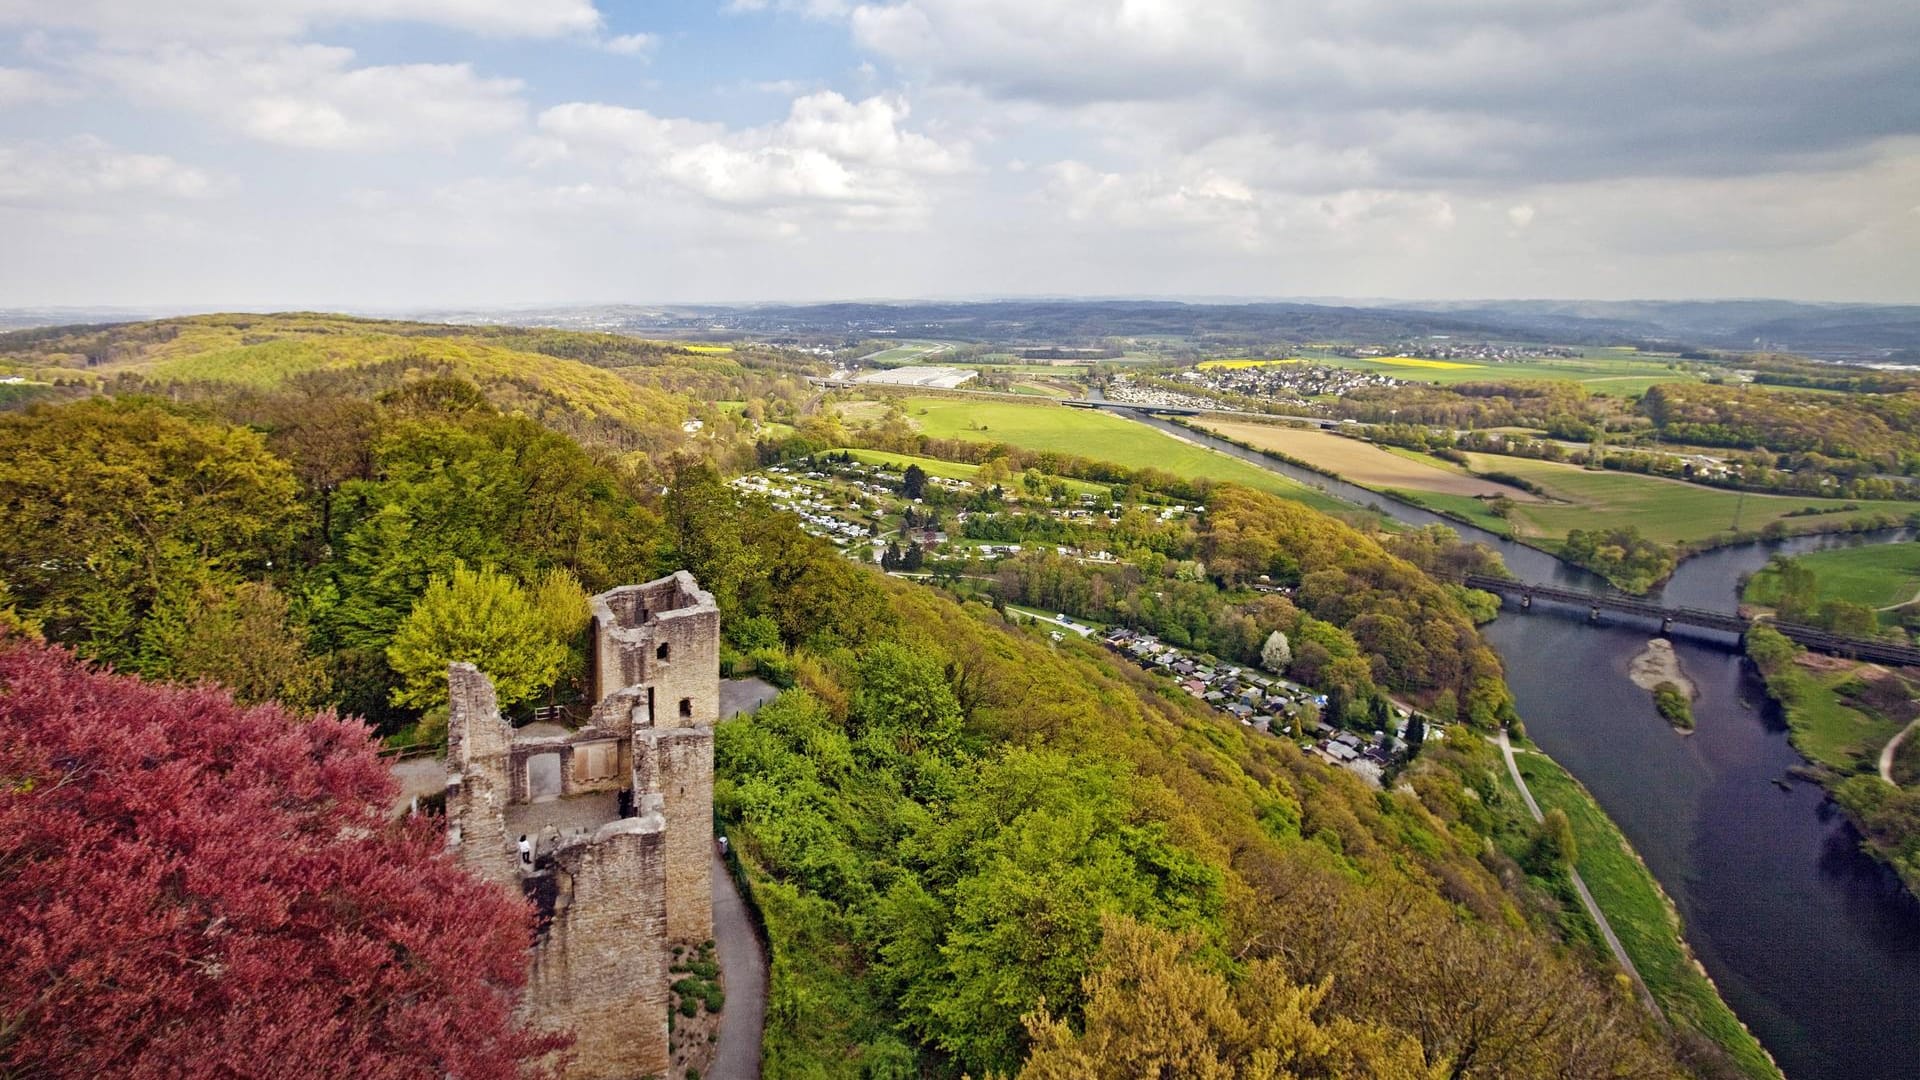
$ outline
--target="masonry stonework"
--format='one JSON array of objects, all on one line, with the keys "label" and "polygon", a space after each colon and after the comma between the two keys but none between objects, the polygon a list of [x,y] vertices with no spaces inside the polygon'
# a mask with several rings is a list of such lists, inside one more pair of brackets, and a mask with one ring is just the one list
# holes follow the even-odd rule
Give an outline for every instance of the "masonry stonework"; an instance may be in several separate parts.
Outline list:
[{"label": "masonry stonework", "polygon": [[670,955],[673,944],[696,945],[711,937],[712,727],[718,713],[719,616],[713,598],[685,572],[593,597],[593,709],[576,728],[543,722],[516,729],[501,716],[490,680],[472,664],[453,664],[449,671],[448,838],[464,862],[484,876],[524,893],[538,913],[539,926],[523,1013],[538,1026],[573,1030],[576,1041],[566,1075],[571,1080],[630,1080],[667,1071]]}]

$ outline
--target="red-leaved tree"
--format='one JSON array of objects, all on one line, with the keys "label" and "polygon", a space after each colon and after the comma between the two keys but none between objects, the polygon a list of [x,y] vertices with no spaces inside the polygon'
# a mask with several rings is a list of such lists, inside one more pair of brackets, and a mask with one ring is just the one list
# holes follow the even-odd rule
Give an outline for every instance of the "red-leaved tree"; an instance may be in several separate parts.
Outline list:
[{"label": "red-leaved tree", "polygon": [[429,823],[387,821],[393,786],[361,725],[329,716],[295,717],[273,706],[242,708],[219,690],[164,687],[89,669],[61,650],[0,637],[0,1076],[486,1078],[524,1077],[565,1041],[527,1029],[512,1017],[528,963],[529,911],[517,898],[464,873]]}]

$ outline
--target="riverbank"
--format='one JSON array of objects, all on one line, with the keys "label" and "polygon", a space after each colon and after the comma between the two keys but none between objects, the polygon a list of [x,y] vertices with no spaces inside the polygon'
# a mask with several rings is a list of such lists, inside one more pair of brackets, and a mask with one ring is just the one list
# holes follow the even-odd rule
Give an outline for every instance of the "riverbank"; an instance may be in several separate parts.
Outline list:
[{"label": "riverbank", "polygon": [[1865,848],[1892,868],[1908,891],[1920,899],[1920,785],[1900,787],[1892,777],[1891,757],[1900,740],[1920,718],[1914,683],[1903,675],[1879,666],[1810,655],[1764,626],[1748,634],[1747,654],[1761,672],[1767,692],[1785,714],[1794,748],[1816,767],[1809,770],[1866,840]]},{"label": "riverbank", "polygon": [[[1629,618],[1593,620],[1549,606],[1528,613],[1506,612],[1481,630],[1506,663],[1507,677],[1532,734],[1599,802],[1680,912],[1686,941],[1716,982],[1725,1001],[1796,1080],[1893,1080],[1906,1076],[1899,1063],[1920,1059],[1920,1034],[1900,1004],[1920,993],[1920,908],[1885,866],[1859,850],[1859,836],[1843,816],[1822,810],[1827,794],[1811,784],[1775,784],[1803,762],[1751,665],[1724,643],[1677,636],[1673,641],[1701,695],[1692,707],[1699,727],[1692,739],[1676,740],[1667,725],[1647,722],[1647,692],[1625,679],[1626,664],[1644,647],[1650,629]],[[1445,523],[1500,553],[1514,573],[1526,580],[1591,591],[1604,582],[1537,546],[1504,536],[1504,523],[1464,520],[1189,430],[1181,433],[1326,490],[1356,506],[1375,505],[1413,527]],[[1663,604],[1732,613],[1740,581],[1775,556],[1888,540],[1888,536],[1821,535],[1696,551],[1658,590]],[[1598,949],[1597,933],[1569,896],[1569,936]],[[1159,417],[1133,417],[1144,426],[1176,428]]]},{"label": "riverbank", "polygon": [[1744,1076],[1781,1080],[1781,1071],[1759,1041],[1736,1016],[1687,944],[1675,904],[1584,785],[1542,752],[1516,754],[1517,766],[1541,809],[1561,809],[1573,827],[1577,852],[1576,867],[1644,984],[1671,1025],[1706,1038],[1722,1050]]},{"label": "riverbank", "polygon": [[1745,1076],[1778,1080],[1782,1075],[1771,1057],[1729,1007],[1685,941],[1676,907],[1642,860],[1585,788],[1547,755],[1529,747],[1513,756],[1520,778],[1540,810],[1558,809],[1566,814],[1574,830],[1578,878],[1596,906],[1606,914],[1602,930],[1610,946],[1627,954],[1635,981],[1671,1026],[1709,1040]]}]

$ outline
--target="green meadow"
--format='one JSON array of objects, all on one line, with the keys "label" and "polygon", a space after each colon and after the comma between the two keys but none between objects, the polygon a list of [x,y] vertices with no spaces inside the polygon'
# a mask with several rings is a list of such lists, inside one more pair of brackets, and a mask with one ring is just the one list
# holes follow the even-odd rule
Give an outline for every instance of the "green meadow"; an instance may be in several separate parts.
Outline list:
[{"label": "green meadow", "polygon": [[908,397],[902,402],[914,424],[928,436],[1004,443],[1025,449],[1069,454],[1105,461],[1131,468],[1152,468],[1182,476],[1234,483],[1280,495],[1331,513],[1351,512],[1353,507],[1289,478],[1234,457],[1175,438],[1142,424],[1098,411],[1061,406],[954,398]]},{"label": "green meadow", "polygon": [[[1535,483],[1552,498],[1547,502],[1516,501],[1510,515],[1516,538],[1559,541],[1572,529],[1590,529],[1632,525],[1654,542],[1671,545],[1695,543],[1732,531],[1757,531],[1778,520],[1791,532],[1822,531],[1879,514],[1908,515],[1920,511],[1920,503],[1861,501],[1853,511],[1841,511],[1842,500],[1742,493],[1639,474],[1594,470],[1575,465],[1484,454],[1467,455],[1474,473],[1507,473]],[[1808,509],[1835,512],[1793,517],[1787,515]]]},{"label": "green meadow", "polygon": [[1426,361],[1390,358],[1349,358],[1322,351],[1303,355],[1310,361],[1384,374],[1403,380],[1450,385],[1468,382],[1501,382],[1523,380],[1554,380],[1579,382],[1594,393],[1617,397],[1637,395],[1655,383],[1696,380],[1685,363],[1666,357],[1645,355],[1628,350],[1599,349],[1577,358],[1538,358],[1512,362],[1486,362],[1466,360]]},{"label": "green meadow", "polygon": [[[1821,600],[1842,600],[1877,609],[1899,606],[1914,602],[1920,594],[1920,543],[1878,544],[1808,553],[1797,557],[1795,561],[1813,573],[1817,594]],[[1773,605],[1778,598],[1778,577],[1764,568],[1749,581],[1742,598],[1752,604]]]}]

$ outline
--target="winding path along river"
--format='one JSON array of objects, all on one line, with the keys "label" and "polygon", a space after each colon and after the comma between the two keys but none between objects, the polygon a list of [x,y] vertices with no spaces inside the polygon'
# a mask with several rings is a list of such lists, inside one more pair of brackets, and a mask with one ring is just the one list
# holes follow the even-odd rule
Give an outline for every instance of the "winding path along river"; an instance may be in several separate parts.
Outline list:
[{"label": "winding path along river", "polygon": [[[1502,657],[1530,737],[1585,784],[1633,843],[1680,910],[1689,942],[1727,999],[1793,1080],[1884,1080],[1920,1076],[1920,907],[1887,869],[1860,852],[1858,836],[1814,784],[1794,781],[1785,792],[1773,783],[1802,760],[1787,742],[1785,725],[1750,668],[1724,638],[1675,636],[1678,659],[1701,692],[1694,706],[1697,734],[1683,738],[1656,714],[1648,694],[1628,681],[1627,666],[1658,627],[1614,615],[1591,626],[1586,612],[1539,604],[1532,613],[1508,612],[1483,630]],[[1442,523],[1501,552],[1513,574],[1528,580],[1599,589],[1605,583],[1548,555],[1344,482],[1299,469],[1155,418],[1140,421],[1271,469],[1414,525]],[[1739,577],[1765,564],[1770,555],[1902,538],[1906,532],[1868,536],[1824,536],[1719,549],[1686,560],[1659,595],[1669,604],[1732,611]]]}]

